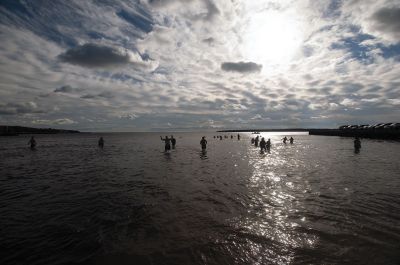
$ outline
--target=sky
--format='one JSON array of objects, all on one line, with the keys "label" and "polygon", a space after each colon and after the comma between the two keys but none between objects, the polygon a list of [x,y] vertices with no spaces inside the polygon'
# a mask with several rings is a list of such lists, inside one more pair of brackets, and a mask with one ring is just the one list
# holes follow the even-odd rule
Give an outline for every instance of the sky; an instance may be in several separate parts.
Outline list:
[{"label": "sky", "polygon": [[51,0],[1,0],[0,8],[0,124],[75,129],[83,131],[126,131],[205,130],[260,128],[334,128],[344,124],[373,124],[381,122],[400,122],[400,1],[396,0],[193,0]]}]

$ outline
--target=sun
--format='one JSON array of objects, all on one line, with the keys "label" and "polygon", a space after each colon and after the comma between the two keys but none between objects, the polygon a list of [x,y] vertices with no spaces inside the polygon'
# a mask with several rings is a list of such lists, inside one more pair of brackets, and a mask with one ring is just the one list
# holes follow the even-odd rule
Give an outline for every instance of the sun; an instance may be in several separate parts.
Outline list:
[{"label": "sun", "polygon": [[295,17],[285,13],[281,13],[277,11],[265,11],[251,14],[248,17],[246,25],[244,28],[242,52],[243,56],[248,60],[262,64],[264,69],[265,68],[288,65],[298,51],[301,46],[302,40],[302,34],[299,21],[295,19]]}]

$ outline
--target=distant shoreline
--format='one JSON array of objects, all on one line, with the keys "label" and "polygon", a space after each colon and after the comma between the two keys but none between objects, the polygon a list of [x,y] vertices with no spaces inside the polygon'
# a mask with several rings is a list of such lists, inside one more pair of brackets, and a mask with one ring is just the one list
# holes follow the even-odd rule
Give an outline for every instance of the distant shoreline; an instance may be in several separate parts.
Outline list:
[{"label": "distant shoreline", "polygon": [[20,126],[12,126],[0,125],[0,136],[17,136],[21,134],[61,134],[80,133],[80,131],[74,130],[59,129],[47,128],[36,128]]}]

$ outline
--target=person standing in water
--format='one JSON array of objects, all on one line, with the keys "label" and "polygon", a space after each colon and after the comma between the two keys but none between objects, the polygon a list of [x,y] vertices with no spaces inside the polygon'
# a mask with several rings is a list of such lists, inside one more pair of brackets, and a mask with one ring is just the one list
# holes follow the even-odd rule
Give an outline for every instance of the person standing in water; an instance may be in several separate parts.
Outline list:
[{"label": "person standing in water", "polygon": [[105,147],[104,146],[104,141],[103,137],[100,137],[99,141],[98,139],[98,146],[101,148]]},{"label": "person standing in water", "polygon": [[357,151],[358,150],[361,148],[361,142],[359,138],[360,137],[356,137],[354,141],[354,147]]},{"label": "person standing in water", "polygon": [[206,150],[207,140],[206,141],[205,136],[203,136],[200,142],[201,147],[204,152]]},{"label": "person standing in water", "polygon": [[176,139],[172,136],[174,135],[171,135],[171,139],[172,149],[175,149],[176,141]]},{"label": "person standing in water", "polygon": [[286,144],[287,140],[288,140],[286,136],[282,139],[284,144]]},{"label": "person standing in water", "polygon": [[168,138],[168,136],[165,136],[164,140],[160,135],[161,140],[165,142],[165,152],[169,151],[171,148],[171,139]]},{"label": "person standing in water", "polygon": [[292,138],[291,136],[289,140],[290,144],[293,144],[294,140],[293,136]]},{"label": "person standing in water", "polygon": [[28,143],[29,144],[31,149],[35,149],[37,143],[36,142],[36,141],[33,136],[32,136]]},{"label": "person standing in water", "polygon": [[258,147],[259,141],[259,137],[258,135],[255,139],[254,145],[256,146],[254,147]]},{"label": "person standing in water", "polygon": [[263,136],[260,142],[260,147],[262,153],[265,149],[266,151],[266,142],[264,137]]},{"label": "person standing in water", "polygon": [[266,149],[269,151],[271,147],[271,141],[269,138],[266,143]]},{"label": "person standing in water", "polygon": [[240,140],[240,134],[237,134],[237,140]]}]

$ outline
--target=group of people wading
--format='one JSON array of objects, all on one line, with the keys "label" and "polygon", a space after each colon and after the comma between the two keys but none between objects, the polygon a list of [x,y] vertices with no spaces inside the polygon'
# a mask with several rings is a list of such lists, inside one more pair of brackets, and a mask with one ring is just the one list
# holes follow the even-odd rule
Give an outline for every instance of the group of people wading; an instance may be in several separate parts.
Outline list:
[{"label": "group of people wading", "polygon": [[172,134],[171,137],[165,136],[165,138],[162,138],[160,135],[160,139],[165,142],[165,150],[166,152],[170,150],[171,150],[171,146],[173,150],[174,148],[175,150],[176,140],[173,136]]},{"label": "group of people wading", "polygon": [[[251,139],[251,144],[254,144],[255,147],[260,147],[261,151],[261,152],[266,151],[270,151],[271,145],[271,141],[269,138],[266,142],[264,137],[261,138],[261,141],[259,136],[256,137]],[[285,136],[282,140],[283,143],[286,144],[288,140],[289,139]],[[292,143],[293,145],[294,141],[293,137],[290,137],[289,141],[291,145]]]},{"label": "group of people wading", "polygon": [[[214,139],[217,139],[215,138],[222,140],[223,138],[223,136],[219,136],[221,135],[217,136],[213,136]],[[237,140],[240,140],[241,137],[240,134],[237,134]],[[224,135],[224,138],[227,139],[229,138],[227,135]],[[232,135],[230,135],[230,137],[232,139],[235,137]]]},{"label": "group of people wading", "polygon": [[[269,138],[266,142],[264,137],[260,138],[258,135],[257,137],[251,139],[251,144],[254,144],[255,147],[260,147],[261,152],[266,151],[270,151],[271,145],[271,141]],[[160,135],[161,140],[165,142],[165,151],[167,152],[171,150],[171,148],[175,150],[176,143],[176,139],[171,135],[170,137],[166,136],[163,139]],[[359,138],[360,137],[356,137],[354,141],[354,150],[358,153],[361,147],[361,142]],[[33,135],[28,142],[32,150],[36,148],[37,143]],[[207,147],[207,141],[204,135],[200,141],[202,151],[205,151]],[[294,143],[293,137],[288,138],[285,136],[282,141],[285,145],[289,139],[290,144]],[[104,140],[102,136],[98,141],[98,146],[103,149],[104,146]],[[214,136],[214,140],[216,138],[222,140],[222,136]],[[237,134],[237,139],[240,140],[240,134]],[[231,139],[233,139],[233,135],[231,135]],[[229,138],[226,135],[225,138]]]}]

